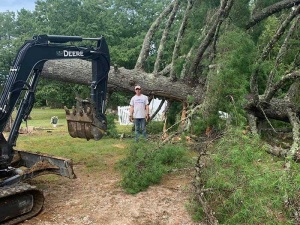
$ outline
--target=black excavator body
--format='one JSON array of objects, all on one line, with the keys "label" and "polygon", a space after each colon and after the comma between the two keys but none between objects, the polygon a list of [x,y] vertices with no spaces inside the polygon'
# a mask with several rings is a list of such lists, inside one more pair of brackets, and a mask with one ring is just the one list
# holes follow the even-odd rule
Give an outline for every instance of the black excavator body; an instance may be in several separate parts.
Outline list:
[{"label": "black excavator body", "polygon": [[[84,38],[77,36],[43,35],[36,35],[32,40],[26,41],[19,50],[10,70],[9,74],[0,97],[0,224],[4,224],[8,225],[17,224],[38,214],[42,209],[44,201],[43,193],[35,187],[23,182],[38,176],[51,173],[70,178],[75,178],[72,164],[72,160],[43,154],[14,149],[19,133],[19,129],[22,122],[27,120],[35,102],[35,92],[44,64],[47,60],[74,59],[90,60],[92,65],[91,88],[91,94],[89,99],[77,99],[77,107],[72,110],[65,108],[69,132],[72,137],[99,140],[104,136],[107,127],[105,113],[105,106],[107,87],[108,74],[110,67],[110,58],[107,43],[103,37],[95,38]],[[84,40],[97,41],[96,47],[80,47],[66,43],[80,42]],[[15,109],[17,110],[14,122],[8,134],[4,131]]]}]

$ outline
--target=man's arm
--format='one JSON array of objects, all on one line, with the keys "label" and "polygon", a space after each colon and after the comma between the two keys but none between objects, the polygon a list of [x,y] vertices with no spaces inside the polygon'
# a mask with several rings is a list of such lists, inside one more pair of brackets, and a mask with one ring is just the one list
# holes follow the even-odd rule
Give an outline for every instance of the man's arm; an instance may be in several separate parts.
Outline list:
[{"label": "man's arm", "polygon": [[146,108],[146,120],[148,121],[150,118],[149,107],[148,103],[145,108]]},{"label": "man's arm", "polygon": [[130,105],[129,114],[130,112],[130,116],[129,119],[131,123],[133,120],[133,115],[134,109],[133,105]]},{"label": "man's arm", "polygon": [[130,111],[130,116],[133,116],[134,109],[133,105],[130,105],[130,108],[129,113]]}]

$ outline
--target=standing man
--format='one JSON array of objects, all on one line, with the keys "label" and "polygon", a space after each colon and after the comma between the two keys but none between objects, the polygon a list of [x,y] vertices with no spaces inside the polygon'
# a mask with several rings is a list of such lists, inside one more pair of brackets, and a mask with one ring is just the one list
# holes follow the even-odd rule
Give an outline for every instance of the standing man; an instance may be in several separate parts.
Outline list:
[{"label": "standing man", "polygon": [[146,140],[147,137],[146,132],[146,120],[148,121],[150,117],[149,110],[149,103],[148,98],[147,96],[142,94],[141,92],[141,88],[138,84],[138,86],[135,86],[135,96],[132,97],[130,103],[130,121],[133,122],[134,120],[135,130],[135,141],[137,142],[139,138],[139,130],[140,130]]}]

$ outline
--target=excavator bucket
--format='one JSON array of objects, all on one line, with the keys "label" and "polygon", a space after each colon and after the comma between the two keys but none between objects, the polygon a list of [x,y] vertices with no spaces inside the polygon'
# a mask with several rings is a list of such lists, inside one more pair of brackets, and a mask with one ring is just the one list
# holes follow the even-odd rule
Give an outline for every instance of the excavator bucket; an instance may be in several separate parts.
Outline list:
[{"label": "excavator bucket", "polygon": [[101,119],[97,118],[95,108],[92,103],[88,100],[83,100],[76,98],[77,102],[77,106],[75,107],[73,106],[71,112],[66,106],[64,107],[66,114],[66,118],[68,126],[68,131],[71,137],[76,138],[84,138],[88,140],[92,139],[96,140],[100,140],[104,136],[106,129],[106,121]]}]

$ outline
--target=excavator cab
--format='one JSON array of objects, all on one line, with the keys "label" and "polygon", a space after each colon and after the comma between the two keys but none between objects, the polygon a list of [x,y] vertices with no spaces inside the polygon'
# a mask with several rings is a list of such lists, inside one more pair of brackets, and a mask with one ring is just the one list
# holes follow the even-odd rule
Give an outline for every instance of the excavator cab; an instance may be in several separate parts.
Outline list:
[{"label": "excavator cab", "polygon": [[[110,67],[110,59],[108,47],[103,37],[95,38],[84,38],[77,36],[43,35],[37,35],[31,40],[26,41],[19,50],[11,68],[7,79],[0,96],[0,224],[17,224],[34,216],[40,212],[42,208],[44,200],[42,192],[35,187],[22,182],[37,176],[51,173],[70,178],[76,178],[72,165],[72,160],[40,153],[36,153],[14,149],[19,133],[19,129],[22,121],[26,121],[34,105],[36,88],[45,62],[49,60],[79,59],[91,61],[92,70],[91,83],[91,93],[89,98],[84,100],[77,98],[77,106],[70,110],[65,107],[69,133],[72,137],[99,140],[103,137],[107,128],[107,123],[105,115],[105,106],[107,87],[108,74]],[[8,137],[5,137],[4,130],[11,117],[13,110],[17,109],[16,117]],[[71,43],[84,41],[82,40],[96,41],[96,47],[78,47]]]}]

